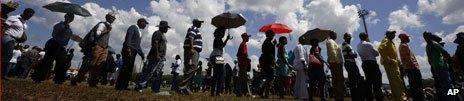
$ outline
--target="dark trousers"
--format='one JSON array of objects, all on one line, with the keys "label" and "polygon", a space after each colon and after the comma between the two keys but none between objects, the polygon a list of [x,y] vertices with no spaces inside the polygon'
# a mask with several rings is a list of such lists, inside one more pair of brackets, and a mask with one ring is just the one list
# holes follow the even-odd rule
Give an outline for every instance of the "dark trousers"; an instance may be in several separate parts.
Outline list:
[{"label": "dark trousers", "polygon": [[225,76],[224,73],[225,69],[224,64],[219,64],[213,63],[213,72],[214,70],[213,75],[213,80],[211,90],[211,95],[218,95],[223,91],[224,85],[224,80]]},{"label": "dark trousers", "polygon": [[178,89],[179,91],[178,82],[179,73],[173,73],[173,77],[171,85],[171,90],[177,91]]},{"label": "dark trousers", "polygon": [[411,94],[414,101],[424,101],[424,93],[422,89],[423,89],[422,78],[421,74],[419,69],[406,69],[405,71],[407,75],[410,87],[410,94]]},{"label": "dark trousers", "polygon": [[147,83],[150,78],[153,78],[152,84],[152,91],[157,92],[159,92],[161,79],[160,74],[162,69],[164,65],[163,61],[159,60],[150,59],[148,62],[148,66],[144,66],[141,73],[140,73],[138,78],[136,82],[136,89],[141,90],[145,87]]},{"label": "dark trousers", "polygon": [[117,81],[115,88],[118,90],[124,90],[128,89],[130,78],[131,80],[134,64],[134,63],[136,55],[137,54],[135,49],[131,49],[130,47],[126,46],[124,46],[121,53],[122,55],[124,65],[122,69],[121,67],[120,75],[119,73]]},{"label": "dark trousers", "polygon": [[364,81],[360,74],[358,67],[355,62],[348,62],[348,61],[344,63],[345,68],[348,74],[348,87],[350,88],[351,96],[353,101],[363,101],[364,99],[364,91],[365,91],[363,83],[364,83]]},{"label": "dark trousers", "polygon": [[249,81],[247,77],[247,71],[243,70],[239,70],[239,80],[237,80],[238,84],[238,94],[239,96],[244,95],[248,95],[250,94],[249,90],[248,81]]},{"label": "dark trousers", "polygon": [[41,62],[41,65],[36,70],[33,75],[33,80],[36,82],[40,82],[46,79],[47,77],[47,75],[51,69],[54,61],[56,61],[54,68],[54,72],[55,76],[53,80],[54,80],[55,84],[63,84],[61,83],[65,82],[66,72],[69,68],[70,67],[66,67],[66,59],[67,53],[65,47],[58,44],[54,39],[49,39],[45,45],[45,53],[44,57]]},{"label": "dark trousers", "polygon": [[2,78],[6,78],[6,77],[8,73],[8,70],[11,68],[8,68],[10,63],[9,62],[11,59],[13,55],[14,45],[15,47],[16,43],[15,39],[9,35],[4,34],[3,36],[2,34],[2,56],[1,60],[2,64]]},{"label": "dark trousers", "polygon": [[313,101],[313,92],[317,90],[314,89],[317,87],[320,95],[320,101],[327,101],[328,99],[328,94],[325,92],[328,91],[326,85],[326,75],[323,68],[313,68],[309,71],[308,75],[309,79],[309,100]]},{"label": "dark trousers", "polygon": [[265,80],[262,87],[258,90],[261,92],[259,92],[261,97],[266,98],[270,95],[272,87],[272,83],[274,79],[274,70],[272,66],[273,65],[262,65],[263,67],[261,71],[262,74],[260,75],[261,80],[264,79],[265,79]]},{"label": "dark trousers", "polygon": [[287,77],[285,76],[277,76],[275,82],[274,81],[275,85],[274,87],[276,91],[276,92],[280,98],[283,98],[285,94],[286,90],[285,92],[285,86],[284,86],[286,81],[285,81]]},{"label": "dark trousers", "polygon": [[446,66],[442,66],[444,67],[431,67],[431,68],[433,72],[433,77],[435,81],[436,91],[438,98],[439,99],[445,101],[454,101],[454,96],[450,95],[447,95],[449,90],[453,88],[450,77],[449,72],[449,68]]},{"label": "dark trousers", "polygon": [[366,80],[365,86],[366,90],[366,95],[365,93],[366,100],[371,101],[372,101],[375,97],[376,101],[383,101],[384,98],[383,95],[381,87],[382,83],[382,76],[380,71],[379,66],[377,63],[377,61],[371,60],[363,60],[362,64],[362,68],[365,74]]},{"label": "dark trousers", "polygon": [[82,58],[82,63],[79,69],[79,71],[77,75],[75,76],[71,82],[72,86],[74,84],[72,83],[77,83],[81,82],[85,79],[85,75],[87,74],[90,69],[89,67],[90,63],[91,56],[88,56],[91,54],[84,54],[84,56]]}]

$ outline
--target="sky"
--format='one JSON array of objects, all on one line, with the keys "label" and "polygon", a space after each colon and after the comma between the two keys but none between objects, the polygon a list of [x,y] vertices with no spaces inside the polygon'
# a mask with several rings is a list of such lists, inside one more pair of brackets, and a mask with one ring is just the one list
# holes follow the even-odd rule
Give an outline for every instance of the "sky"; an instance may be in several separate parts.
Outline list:
[{"label": "sky", "polygon": [[[464,7],[459,4],[464,4],[464,0],[397,0],[393,1],[387,0],[151,0],[139,0],[135,1],[131,0],[20,0],[20,6],[17,10],[9,15],[15,15],[19,14],[26,8],[32,8],[36,10],[35,16],[27,23],[29,27],[27,31],[29,38],[26,44],[44,47],[45,43],[51,36],[52,26],[60,21],[64,20],[63,13],[52,12],[43,8],[44,5],[55,2],[68,2],[78,4],[90,11],[92,17],[84,17],[76,16],[74,21],[70,25],[74,33],[82,37],[97,23],[104,20],[104,16],[109,12],[117,12],[116,21],[112,24],[113,28],[111,32],[110,45],[118,54],[120,52],[126,31],[129,26],[135,24],[137,19],[142,18],[146,18],[151,24],[143,31],[142,46],[146,55],[150,48],[150,41],[152,33],[158,29],[156,25],[162,20],[168,21],[171,28],[166,34],[168,41],[167,58],[167,63],[164,68],[165,73],[170,73],[169,63],[172,63],[176,54],[183,55],[182,43],[187,30],[191,25],[191,21],[196,18],[206,21],[200,31],[203,36],[205,48],[201,54],[201,60],[204,61],[212,51],[213,33],[215,27],[210,24],[213,17],[224,12],[240,13],[246,18],[247,22],[245,25],[234,29],[229,29],[227,33],[235,38],[226,45],[224,58],[230,63],[236,58],[235,54],[241,41],[240,34],[246,32],[252,35],[250,42],[248,42],[249,51],[249,55],[252,60],[252,65],[256,68],[258,58],[261,53],[261,45],[265,38],[264,33],[257,31],[262,25],[276,22],[286,24],[294,30],[288,35],[283,35],[290,38],[290,42],[286,47],[287,51],[293,50],[298,37],[308,30],[316,28],[327,29],[335,31],[340,37],[336,41],[340,44],[344,41],[340,38],[343,33],[349,33],[353,35],[352,45],[354,49],[359,42],[358,36],[360,32],[364,32],[363,24],[357,13],[358,9],[364,9],[369,10],[370,14],[366,16],[367,29],[371,39],[376,49],[384,35],[385,31],[390,30],[394,30],[400,33],[407,33],[412,36],[410,46],[415,55],[418,60],[423,78],[431,78],[430,68],[425,51],[425,43],[421,36],[424,31],[429,31],[442,37],[446,43],[445,48],[449,53],[453,54],[456,49],[456,44],[452,43],[457,32],[464,31]],[[79,67],[81,61],[82,53],[77,51],[72,63],[72,67]],[[380,66],[383,76],[382,81],[387,84],[388,81],[383,66]],[[325,41],[320,44],[322,50],[322,55],[326,58]],[[67,47],[80,49],[75,42],[71,42]],[[140,58],[136,63],[136,67],[140,67]],[[396,46],[399,42],[399,39],[395,39]],[[357,61],[360,68],[361,62],[359,59]],[[2,0],[3,3],[9,0]],[[360,69],[361,73],[364,74],[361,68]],[[346,71],[343,75],[347,76]],[[140,68],[135,70],[139,72]]]}]

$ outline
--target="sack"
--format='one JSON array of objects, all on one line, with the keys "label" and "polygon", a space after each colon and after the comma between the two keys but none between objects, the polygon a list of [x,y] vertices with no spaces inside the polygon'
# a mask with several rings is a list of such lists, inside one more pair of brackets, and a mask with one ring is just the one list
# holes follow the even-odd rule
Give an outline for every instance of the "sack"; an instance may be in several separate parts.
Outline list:
[{"label": "sack", "polygon": [[[96,35],[96,31],[100,23],[104,23],[103,22],[100,22],[92,28],[91,31],[89,31],[78,45],[79,45],[80,48],[81,46],[81,52],[86,53],[91,52],[91,48],[96,45],[96,41],[98,38]],[[107,27],[111,27],[111,26],[105,23],[104,22],[105,26]]]},{"label": "sack", "polygon": [[316,57],[314,54],[310,54],[308,60],[309,58],[309,63],[308,61],[309,67],[314,68],[323,68],[323,65],[321,61],[317,58]]},{"label": "sack", "polygon": [[217,56],[213,58],[215,58],[215,61],[213,61],[217,64],[225,64],[225,59],[221,56]]}]

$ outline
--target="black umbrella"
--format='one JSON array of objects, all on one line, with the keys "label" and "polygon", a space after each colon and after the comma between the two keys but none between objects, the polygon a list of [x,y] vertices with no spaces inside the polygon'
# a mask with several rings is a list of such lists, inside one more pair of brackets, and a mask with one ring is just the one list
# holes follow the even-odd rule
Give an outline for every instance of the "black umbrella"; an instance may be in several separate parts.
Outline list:
[{"label": "black umbrella", "polygon": [[71,13],[77,15],[83,16],[86,17],[91,16],[91,15],[88,10],[85,10],[87,9],[81,7],[80,5],[68,3],[60,2],[54,2],[56,3],[52,3],[44,6],[42,7],[45,8],[49,10],[54,12]]},{"label": "black umbrella", "polygon": [[246,22],[245,18],[240,14],[232,13],[226,12],[228,13],[223,13],[214,17],[213,18],[211,24],[215,26],[216,27],[223,27],[227,29],[232,28],[236,28],[245,24]]},{"label": "black umbrella", "polygon": [[304,39],[303,43],[300,44],[309,45],[311,41],[309,40],[314,39],[320,40],[318,41],[321,42],[325,40],[329,37],[330,33],[334,32],[330,30],[322,30],[318,28],[315,29],[311,30],[310,30],[306,32],[301,36],[300,35],[300,39],[303,38],[304,38]]}]

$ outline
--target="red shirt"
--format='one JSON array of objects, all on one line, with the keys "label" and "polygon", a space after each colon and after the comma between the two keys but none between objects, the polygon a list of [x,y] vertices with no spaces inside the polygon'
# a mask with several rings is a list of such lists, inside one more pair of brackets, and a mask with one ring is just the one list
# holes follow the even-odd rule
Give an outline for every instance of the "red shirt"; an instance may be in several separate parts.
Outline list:
[{"label": "red shirt", "polygon": [[248,51],[246,42],[242,42],[239,47],[237,54],[238,59],[242,58],[243,59],[249,58],[248,57]]}]

